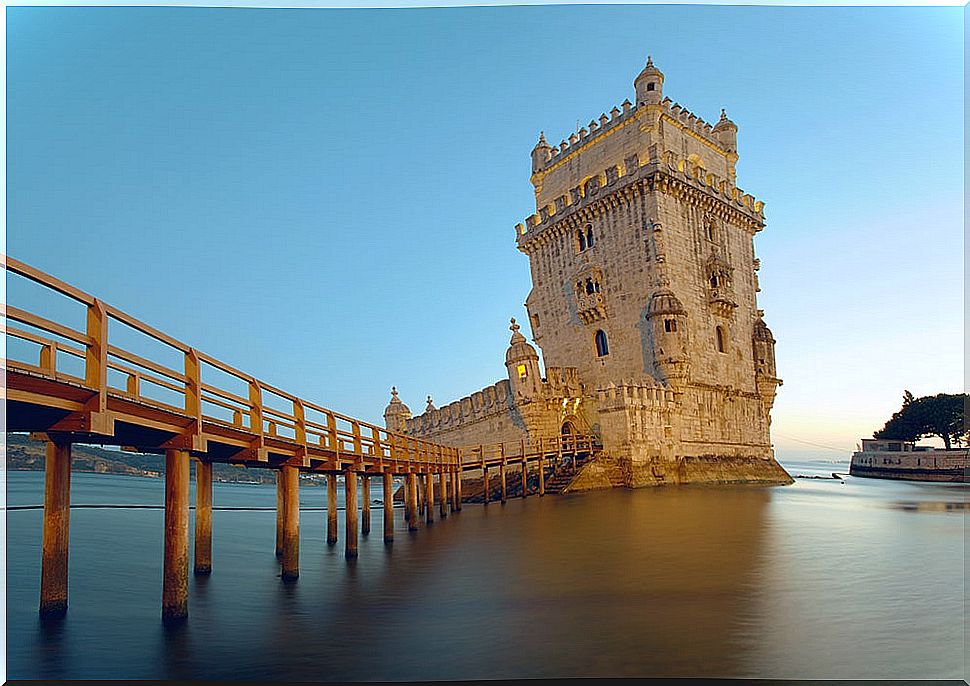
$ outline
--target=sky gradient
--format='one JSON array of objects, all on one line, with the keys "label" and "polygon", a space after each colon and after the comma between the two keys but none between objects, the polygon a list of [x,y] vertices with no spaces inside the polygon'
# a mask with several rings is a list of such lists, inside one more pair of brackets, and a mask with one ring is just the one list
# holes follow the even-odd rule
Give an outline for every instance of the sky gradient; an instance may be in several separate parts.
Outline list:
[{"label": "sky gradient", "polygon": [[[773,436],[780,453],[815,449],[836,459],[873,431],[899,406],[904,387],[918,396],[963,388],[963,8],[837,8],[673,6],[542,6],[395,10],[324,10],[165,8],[7,8],[7,253],[98,296],[203,351],[296,394],[370,421],[379,421],[393,383],[416,414],[431,393],[439,406],[503,378],[509,316],[527,320],[523,304],[530,287],[528,260],[515,249],[513,226],[534,211],[529,154],[541,129],[553,143],[627,98],[649,52],[665,74],[665,94],[712,123],[722,106],[739,126],[738,186],[766,203],[767,228],[754,241],[761,262],[759,303],[776,338],[780,388],[773,415]],[[7,299],[20,306],[42,306],[32,289],[10,281]]]}]

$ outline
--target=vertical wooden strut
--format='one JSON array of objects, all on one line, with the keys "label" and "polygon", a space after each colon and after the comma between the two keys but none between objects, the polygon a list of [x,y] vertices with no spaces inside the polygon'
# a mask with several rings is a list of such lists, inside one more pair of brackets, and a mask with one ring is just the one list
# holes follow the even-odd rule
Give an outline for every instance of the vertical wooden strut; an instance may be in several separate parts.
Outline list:
[{"label": "vertical wooden strut", "polygon": [[500,473],[500,499],[502,504],[507,503],[507,490],[506,467],[506,461],[504,443],[500,444],[501,461],[499,467]]},{"label": "vertical wooden strut", "polygon": [[439,474],[439,515],[441,519],[446,518],[448,514],[447,499],[447,485],[446,472],[442,469]]},{"label": "vertical wooden strut", "polygon": [[327,545],[335,545],[338,539],[337,534],[337,474],[329,474],[327,482]]},{"label": "vertical wooden strut", "polygon": [[68,568],[71,443],[56,442],[49,439],[46,445],[44,518],[43,522],[41,584],[39,613],[44,617],[62,616],[66,613],[68,597]]},{"label": "vertical wooden strut", "polygon": [[545,492],[544,459],[544,455],[540,453],[538,466],[539,470],[539,479],[538,492],[540,497],[544,496]]},{"label": "vertical wooden strut", "polygon": [[344,474],[345,488],[345,556],[347,560],[358,558],[358,515],[357,492],[357,473],[349,468]]},{"label": "vertical wooden strut", "polygon": [[528,475],[528,465],[527,460],[525,456],[523,456],[521,482],[522,480],[522,493],[521,497],[523,498],[527,497],[528,493],[528,483],[527,479]]},{"label": "vertical wooden strut", "polygon": [[281,471],[277,470],[275,475],[276,479],[276,536],[275,553],[277,557],[282,556],[283,546],[283,484]]},{"label": "vertical wooden strut", "polygon": [[383,482],[383,491],[382,495],[383,505],[383,517],[384,528],[383,539],[385,543],[391,543],[394,537],[393,504],[393,476],[390,471],[384,471],[382,476]]},{"label": "vertical wooden strut", "polygon": [[188,617],[188,531],[189,509],[189,452],[170,448],[166,453],[165,486],[164,547],[162,605],[162,618],[165,623],[180,622]]},{"label": "vertical wooden strut", "polygon": [[198,575],[210,574],[212,562],[211,556],[212,542],[212,463],[200,460],[195,465],[196,479],[196,522],[194,568],[194,573]]},{"label": "vertical wooden strut", "polygon": [[424,492],[425,490],[425,482],[423,473],[416,476],[416,485],[417,511],[419,516],[424,515],[425,509],[425,503],[426,497]]},{"label": "vertical wooden strut", "polygon": [[369,535],[371,526],[370,495],[370,477],[367,473],[360,476],[362,481],[361,488],[361,535],[365,536]]},{"label": "vertical wooden strut", "polygon": [[426,522],[431,525],[434,521],[434,473],[429,471],[425,476],[426,515]]},{"label": "vertical wooden strut", "polygon": [[284,504],[283,511],[284,515],[282,569],[282,579],[287,580],[292,580],[299,577],[299,510],[300,506],[299,483],[299,469],[295,466],[285,464],[282,468],[282,473]]},{"label": "vertical wooden strut", "polygon": [[418,510],[417,475],[413,473],[409,473],[406,478],[406,495],[410,511],[410,516],[408,522],[408,527],[409,531],[416,531],[418,528]]}]

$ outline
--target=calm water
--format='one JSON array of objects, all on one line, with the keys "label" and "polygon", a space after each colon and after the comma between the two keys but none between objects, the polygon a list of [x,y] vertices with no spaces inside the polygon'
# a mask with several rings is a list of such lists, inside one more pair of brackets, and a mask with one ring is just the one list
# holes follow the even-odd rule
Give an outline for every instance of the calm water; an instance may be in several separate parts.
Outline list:
[{"label": "calm water", "polygon": [[[76,509],[71,513],[70,607],[67,619],[48,627],[37,619],[42,512],[30,510],[7,512],[7,669],[9,678],[181,678],[313,680],[391,680],[590,676],[690,676],[800,678],[965,678],[964,528],[968,496],[964,487],[845,478],[845,482],[800,480],[791,487],[692,487],[610,492],[465,506],[462,512],[409,535],[398,512],[395,544],[388,550],[381,541],[381,507],[373,508],[374,535],[361,541],[359,561],[348,565],[341,546],[325,545],[325,512],[304,511],[301,520],[301,577],[295,585],[281,584],[274,548],[275,514],[271,511],[215,511],[214,516],[214,571],[211,578],[190,580],[190,622],[169,631],[160,624],[162,510]],[[162,480],[74,474],[73,503],[161,504]],[[214,484],[216,506],[274,506],[274,487]],[[8,505],[42,503],[43,474],[7,472]],[[847,470],[847,465],[821,462],[788,464],[793,475]],[[325,490],[304,488],[303,505],[322,507]]]}]

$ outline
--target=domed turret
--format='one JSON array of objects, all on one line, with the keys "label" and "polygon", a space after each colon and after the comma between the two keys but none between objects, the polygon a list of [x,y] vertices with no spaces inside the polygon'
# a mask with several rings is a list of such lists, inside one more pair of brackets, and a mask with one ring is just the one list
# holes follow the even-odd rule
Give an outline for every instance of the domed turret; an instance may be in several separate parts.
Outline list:
[{"label": "domed turret", "polygon": [[552,148],[548,144],[544,136],[544,132],[540,132],[539,141],[533,149],[531,154],[532,160],[532,171],[535,173],[542,170],[551,157],[551,152]]},{"label": "domed turret", "polygon": [[720,143],[723,148],[729,152],[737,152],[737,136],[738,128],[736,124],[728,118],[724,109],[722,109],[719,121],[713,128],[713,133],[716,140]]},{"label": "domed turret", "polygon": [[664,75],[659,69],[655,67],[649,55],[646,65],[634,81],[636,94],[637,106],[661,104],[663,98],[663,87]]},{"label": "domed turret", "polygon": [[776,342],[770,330],[760,315],[754,325],[752,336],[756,374],[772,378],[776,377],[775,356],[774,347]]},{"label": "domed turret", "polygon": [[541,374],[539,368],[537,352],[519,331],[520,327],[512,317],[510,329],[513,333],[506,354],[506,365],[514,398],[531,399],[539,390],[541,382]]},{"label": "domed turret", "polygon": [[406,421],[412,417],[409,407],[399,399],[396,387],[392,387],[391,395],[391,399],[384,412],[385,426],[387,430],[401,433],[406,430]]},{"label": "domed turret", "polygon": [[687,312],[682,303],[666,285],[662,285],[652,296],[648,305],[646,316],[650,323],[653,343],[653,356],[654,366],[676,393],[683,393],[689,374],[689,358],[687,352]]},{"label": "domed turret", "polygon": [[777,378],[775,360],[775,340],[770,330],[763,320],[763,312],[758,309],[758,317],[753,327],[752,338],[756,384],[767,417],[772,407],[776,396],[778,386],[782,385],[782,381]]}]

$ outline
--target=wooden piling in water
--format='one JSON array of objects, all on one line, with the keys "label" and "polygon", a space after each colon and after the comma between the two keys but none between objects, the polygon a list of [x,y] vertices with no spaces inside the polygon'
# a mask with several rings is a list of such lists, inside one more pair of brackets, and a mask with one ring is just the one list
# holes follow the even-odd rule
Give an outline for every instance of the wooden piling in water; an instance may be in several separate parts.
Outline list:
[{"label": "wooden piling in water", "polygon": [[384,471],[382,477],[383,495],[382,493],[383,507],[383,537],[384,543],[389,543],[393,542],[394,534],[393,505],[393,476],[390,471]]},{"label": "wooden piling in water", "polygon": [[455,505],[456,511],[460,511],[462,508],[462,472],[459,468],[455,475]]},{"label": "wooden piling in water", "polygon": [[432,524],[434,521],[434,477],[433,473],[429,471],[425,476],[426,518],[427,524]]},{"label": "wooden piling in water", "polygon": [[361,487],[361,536],[368,536],[370,532],[371,524],[370,482],[370,476],[367,474],[362,474],[361,477],[362,482]]},{"label": "wooden piling in water", "polygon": [[327,544],[331,546],[336,544],[338,539],[337,528],[337,474],[329,474],[327,481]]},{"label": "wooden piling in water", "polygon": [[199,575],[206,575],[211,573],[212,529],[212,463],[200,460],[195,464],[196,482],[195,539],[194,562],[194,574]]},{"label": "wooden piling in water", "polygon": [[357,474],[353,470],[349,470],[344,473],[345,489],[345,557],[349,560],[357,558],[358,554],[358,514],[357,491]]},{"label": "wooden piling in water", "polygon": [[506,466],[506,460],[504,443],[500,443],[500,451],[501,461],[499,466],[500,476],[500,499],[502,504],[507,503],[507,489]]},{"label": "wooden piling in water", "polygon": [[299,574],[299,509],[300,505],[299,486],[299,471],[297,467],[285,464],[282,469],[284,505],[283,509],[284,519],[282,569],[282,579],[291,580],[298,578]]},{"label": "wooden piling in water", "polygon": [[423,473],[416,476],[416,485],[417,511],[419,516],[423,516],[425,512],[425,502],[426,498],[425,491],[425,482]]},{"label": "wooden piling in water", "polygon": [[528,464],[527,460],[525,456],[523,456],[521,476],[522,486],[522,493],[521,497],[523,498],[527,497],[528,493]]},{"label": "wooden piling in water", "polygon": [[410,513],[408,521],[408,527],[409,531],[416,531],[418,528],[418,502],[417,475],[413,473],[409,473],[406,477],[406,496]]},{"label": "wooden piling in water", "polygon": [[447,484],[446,473],[443,469],[439,474],[439,515],[442,519],[446,518],[448,514],[447,495]]},{"label": "wooden piling in water", "polygon": [[66,614],[68,599],[68,569],[71,444],[67,442],[56,442],[49,439],[46,446],[45,469],[45,491],[42,545],[41,586],[39,612],[42,617],[57,617]]},{"label": "wooden piling in water", "polygon": [[280,470],[277,470],[275,475],[276,481],[276,536],[275,553],[277,557],[282,556],[283,544],[283,489],[282,474]]},{"label": "wooden piling in water", "polygon": [[188,531],[189,509],[189,454],[186,450],[168,449],[166,453],[165,485],[164,544],[162,605],[162,618],[165,623],[180,622],[188,617]]}]

